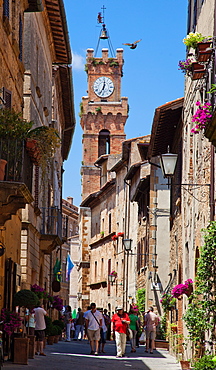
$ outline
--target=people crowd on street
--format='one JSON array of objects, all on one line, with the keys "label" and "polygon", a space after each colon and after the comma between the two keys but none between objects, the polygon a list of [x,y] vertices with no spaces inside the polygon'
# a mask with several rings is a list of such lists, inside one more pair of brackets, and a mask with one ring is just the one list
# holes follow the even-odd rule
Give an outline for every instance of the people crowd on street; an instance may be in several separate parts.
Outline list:
[{"label": "people crowd on street", "polygon": [[[90,354],[96,356],[100,353],[105,353],[105,346],[107,339],[107,334],[109,340],[115,340],[116,348],[116,357],[120,358],[125,356],[125,353],[127,340],[130,340],[131,348],[131,352],[134,353],[139,346],[139,340],[140,336],[145,338],[145,352],[153,353],[155,346],[156,330],[160,320],[158,316],[153,311],[155,310],[151,306],[144,315],[140,317],[137,306],[131,306],[129,313],[125,312],[122,306],[117,306],[115,314],[114,312],[111,318],[108,314],[107,309],[97,308],[95,303],[91,303],[91,304],[84,313],[79,307],[75,318],[72,318],[71,307],[67,305],[64,315],[66,339],[65,342],[70,342],[72,337],[74,341],[87,339],[90,345]],[[73,331],[74,335],[70,333]]]}]

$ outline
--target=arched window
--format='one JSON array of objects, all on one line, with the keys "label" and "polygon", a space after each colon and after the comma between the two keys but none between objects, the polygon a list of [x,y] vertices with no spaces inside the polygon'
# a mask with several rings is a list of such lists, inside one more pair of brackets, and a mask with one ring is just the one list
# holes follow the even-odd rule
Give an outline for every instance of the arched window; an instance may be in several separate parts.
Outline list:
[{"label": "arched window", "polygon": [[110,154],[110,132],[107,130],[102,130],[99,132],[98,149],[98,157],[105,154]]}]

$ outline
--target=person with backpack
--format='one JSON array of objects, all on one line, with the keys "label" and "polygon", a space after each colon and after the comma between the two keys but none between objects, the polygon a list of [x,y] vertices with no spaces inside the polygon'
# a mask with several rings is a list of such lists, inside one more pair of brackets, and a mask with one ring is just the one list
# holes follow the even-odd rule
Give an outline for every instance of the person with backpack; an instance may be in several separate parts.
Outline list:
[{"label": "person with backpack", "polygon": [[81,333],[81,336],[79,340],[82,341],[83,338],[84,328],[85,321],[84,314],[81,309],[82,308],[78,308],[78,312],[76,318],[76,322],[75,335],[74,340],[78,340],[79,336],[79,333]]}]

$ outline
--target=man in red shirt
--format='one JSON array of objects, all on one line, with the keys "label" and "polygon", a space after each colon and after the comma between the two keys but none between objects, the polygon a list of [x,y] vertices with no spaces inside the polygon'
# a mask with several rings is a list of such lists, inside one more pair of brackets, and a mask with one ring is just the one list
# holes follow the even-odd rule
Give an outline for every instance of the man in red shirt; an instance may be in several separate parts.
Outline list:
[{"label": "man in red shirt", "polygon": [[111,322],[112,322],[112,330],[115,337],[117,352],[117,356],[115,357],[123,357],[125,353],[126,342],[127,334],[127,328],[130,323],[130,321],[129,317],[126,312],[125,314],[122,307],[117,307],[116,311],[118,312],[113,315]]}]

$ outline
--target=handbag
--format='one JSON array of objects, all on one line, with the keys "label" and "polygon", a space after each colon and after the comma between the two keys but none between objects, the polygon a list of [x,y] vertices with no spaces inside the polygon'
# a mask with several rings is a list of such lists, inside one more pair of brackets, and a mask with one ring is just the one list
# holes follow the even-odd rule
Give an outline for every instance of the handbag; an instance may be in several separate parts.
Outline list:
[{"label": "handbag", "polygon": [[146,334],[144,330],[141,334],[141,335],[139,339],[140,344],[144,344],[146,341]]},{"label": "handbag", "polygon": [[127,331],[127,335],[131,341],[132,337],[133,339],[133,332],[132,331],[128,326]]}]

